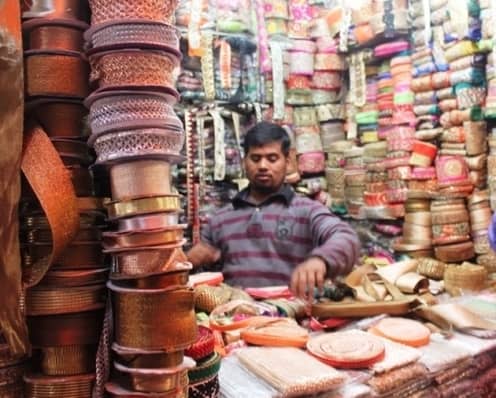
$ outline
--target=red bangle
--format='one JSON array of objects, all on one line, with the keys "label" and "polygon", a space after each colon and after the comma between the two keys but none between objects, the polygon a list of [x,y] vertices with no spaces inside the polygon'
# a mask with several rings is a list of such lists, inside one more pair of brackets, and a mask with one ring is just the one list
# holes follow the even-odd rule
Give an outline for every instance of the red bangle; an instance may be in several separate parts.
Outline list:
[{"label": "red bangle", "polygon": [[198,333],[196,341],[190,347],[185,350],[185,356],[190,357],[196,361],[200,360],[207,357],[213,353],[215,346],[215,342],[214,333],[208,328],[200,325],[198,328]]}]

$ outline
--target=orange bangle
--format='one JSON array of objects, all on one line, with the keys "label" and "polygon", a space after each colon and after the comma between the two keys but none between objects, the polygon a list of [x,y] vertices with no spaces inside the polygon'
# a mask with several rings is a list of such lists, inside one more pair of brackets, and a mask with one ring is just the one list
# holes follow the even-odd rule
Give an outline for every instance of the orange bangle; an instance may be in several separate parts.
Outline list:
[{"label": "orange bangle", "polygon": [[26,93],[28,97],[37,96],[48,96],[78,98],[83,98],[89,95],[90,91],[88,83],[89,69],[88,64],[82,57],[80,53],[69,51],[49,51],[29,50],[24,53],[25,57],[26,83]]},{"label": "orange bangle", "polygon": [[438,260],[445,262],[458,262],[471,259],[475,255],[473,243],[469,241],[466,242],[435,247],[435,255]]},{"label": "orange bangle", "polygon": [[80,100],[49,98],[40,98],[26,103],[26,110],[36,118],[49,137],[60,138],[77,138],[87,136],[83,121],[88,112]]},{"label": "orange bangle", "polygon": [[469,215],[465,208],[464,210],[454,211],[438,211],[432,212],[432,224],[439,225],[446,224],[450,224],[464,222],[469,222]]},{"label": "orange bangle", "polygon": [[432,217],[430,212],[415,212],[413,213],[409,213],[405,214],[405,223],[414,224],[412,225],[429,226],[429,228],[432,224]]},{"label": "orange bangle", "polygon": [[140,161],[121,163],[123,164],[117,164],[110,169],[110,175],[112,198],[114,200],[128,200],[142,197],[165,196],[171,194],[170,173],[170,166],[168,162],[157,160],[140,160]]},{"label": "orange bangle", "polygon": [[29,35],[28,42],[28,46],[29,50],[63,50],[80,52],[84,52],[84,43],[83,32],[89,28],[87,24],[79,21],[62,19],[34,18],[23,23],[22,27],[24,33]]}]

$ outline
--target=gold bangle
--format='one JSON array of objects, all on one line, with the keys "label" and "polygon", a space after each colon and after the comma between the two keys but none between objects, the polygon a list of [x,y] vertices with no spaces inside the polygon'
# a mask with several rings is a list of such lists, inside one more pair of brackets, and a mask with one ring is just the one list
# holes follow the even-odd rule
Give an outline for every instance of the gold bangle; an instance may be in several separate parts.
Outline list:
[{"label": "gold bangle", "polygon": [[432,258],[422,258],[418,259],[417,272],[427,277],[437,280],[443,279],[444,273],[446,266],[446,264],[440,261],[436,260]]},{"label": "gold bangle", "polygon": [[158,393],[165,392],[169,392],[185,388],[188,384],[188,369],[194,367],[195,363],[191,358],[185,357],[180,365],[173,368],[157,368],[153,369],[135,368],[131,368],[114,361],[114,366],[117,372],[125,382],[124,385],[135,391],[142,392]]},{"label": "gold bangle", "polygon": [[434,247],[435,255],[438,260],[449,263],[468,260],[474,257],[475,253],[473,244],[470,240],[466,242]]},{"label": "gold bangle", "polygon": [[409,213],[405,214],[405,223],[407,223],[415,225],[428,226],[430,227],[432,224],[432,216],[430,212],[424,212],[418,211],[420,212]]},{"label": "gold bangle", "polygon": [[26,296],[26,314],[30,316],[75,313],[85,311],[89,311],[101,308],[105,306],[106,290],[105,285],[64,288],[47,288],[38,286],[34,288],[28,289]]},{"label": "gold bangle", "polygon": [[160,350],[144,350],[132,349],[118,345],[117,343],[112,343],[112,349],[116,356],[119,363],[132,368],[148,368],[152,369],[157,368],[167,368],[179,366],[183,362],[184,356],[184,351],[182,350],[168,353]]},{"label": "gold bangle", "polygon": [[113,220],[118,218],[158,212],[178,212],[180,208],[180,203],[178,195],[170,195],[165,196],[135,199],[127,201],[110,202],[106,204],[109,219]]},{"label": "gold bangle", "polygon": [[485,202],[489,201],[489,190],[485,189],[480,191],[475,192],[469,197],[467,202],[469,206],[472,206],[481,202]]},{"label": "gold bangle", "polygon": [[406,223],[403,226],[403,239],[411,242],[413,238],[416,241],[430,241],[432,237],[432,230],[430,226],[425,226]]},{"label": "gold bangle", "polygon": [[95,374],[84,374],[86,375],[68,376],[61,376],[24,375],[25,387],[25,396],[28,398],[44,398],[53,397],[76,398],[86,398],[91,396],[95,378]]},{"label": "gold bangle", "polygon": [[490,222],[491,222],[491,218],[492,214],[490,207],[487,205],[484,207],[482,207],[478,209],[474,209],[470,211],[470,220],[472,224],[472,225],[476,225],[487,224],[488,227]]},{"label": "gold bangle", "polygon": [[194,291],[186,288],[180,288],[172,290],[164,289],[134,289],[118,287],[111,280],[107,285],[112,292],[115,317],[115,340],[119,345],[127,347],[148,350],[160,349],[168,352],[172,352],[184,349],[195,341],[197,332],[196,319],[194,309]]},{"label": "gold bangle", "polygon": [[112,196],[113,200],[128,200],[136,198],[151,197],[171,194],[170,177],[170,166],[168,162],[156,160],[142,160],[140,161],[123,163],[112,166],[110,170],[110,176]]},{"label": "gold bangle", "polygon": [[167,227],[161,230],[140,231],[134,232],[103,232],[103,245],[105,249],[119,249],[163,245],[177,243],[181,242],[184,237],[184,229],[188,226],[183,224],[179,224],[173,227]]},{"label": "gold bangle", "polygon": [[68,345],[70,346],[48,347],[43,347],[40,349],[42,353],[41,366],[42,372],[49,376],[69,376],[90,373],[95,371],[95,360],[97,348],[96,345]]},{"label": "gold bangle", "polygon": [[468,212],[464,206],[463,210],[457,211],[438,211],[432,212],[432,224],[435,225],[451,224],[460,223],[465,223],[469,221],[469,216]]}]

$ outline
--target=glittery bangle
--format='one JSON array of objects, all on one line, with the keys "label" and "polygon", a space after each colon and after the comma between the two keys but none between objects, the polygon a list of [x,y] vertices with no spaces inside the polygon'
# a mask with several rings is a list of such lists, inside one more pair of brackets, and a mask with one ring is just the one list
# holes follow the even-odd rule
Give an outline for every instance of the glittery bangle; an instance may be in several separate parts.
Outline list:
[{"label": "glittery bangle", "polygon": [[28,49],[33,50],[65,50],[82,52],[84,42],[83,33],[89,26],[85,23],[80,21],[65,19],[34,18],[23,23],[22,27],[24,34],[28,35]]},{"label": "glittery bangle", "polygon": [[177,195],[164,196],[147,198],[140,198],[127,201],[110,202],[106,204],[109,219],[117,219],[122,217],[126,217],[160,212],[175,212],[179,211],[180,207],[179,199]]},{"label": "glittery bangle", "polygon": [[434,224],[432,225],[433,241],[435,244],[452,243],[457,242],[464,241],[469,239],[470,229],[470,224],[467,222],[459,222],[461,223],[444,224],[440,225]]},{"label": "glittery bangle", "polygon": [[184,144],[184,135],[181,131],[153,128],[148,129],[130,130],[119,131],[110,133],[97,137],[93,144],[95,150],[98,156],[96,163],[101,164],[127,160],[141,160],[147,157],[161,158],[167,161],[174,163],[182,159],[179,154]]},{"label": "glittery bangle", "polygon": [[102,92],[94,93],[85,101],[85,105],[90,108],[89,123],[92,131],[92,142],[98,136],[103,133],[118,130],[140,128],[167,128],[174,130],[181,131],[183,127],[182,123],[173,110],[172,105],[178,100],[178,94],[173,89],[170,93],[138,92],[128,90],[124,91]]},{"label": "glittery bangle", "polygon": [[[89,87],[88,82],[89,68],[87,63],[82,57],[81,53],[70,51],[47,51],[31,50],[24,53],[25,57],[26,93],[27,97],[42,96],[78,98],[85,98],[89,93]],[[59,70],[57,74],[53,74],[53,70]]]},{"label": "glittery bangle", "polygon": [[[119,287],[109,281],[108,288],[112,291],[116,329],[115,339],[118,344],[129,348],[152,349],[161,349],[167,351],[175,351],[189,347],[195,341],[197,332],[194,308],[194,294],[192,290],[182,288],[174,290],[160,289],[132,289]],[[168,322],[154,322],[164,313],[168,313]]]},{"label": "glittery bangle", "polygon": [[27,397],[36,398],[41,398],[51,396],[55,396],[69,398],[78,398],[91,396],[95,378],[95,374],[90,374],[70,376],[51,376],[28,374],[24,376],[25,388],[25,393]]},{"label": "glittery bangle", "polygon": [[130,162],[114,165],[110,170],[110,175],[112,196],[113,200],[127,200],[142,197],[146,197],[167,195],[171,193],[170,178],[170,166],[167,162],[155,160],[141,160],[143,161]]},{"label": "glittery bangle", "polygon": [[175,86],[175,70],[179,65],[179,61],[178,57],[169,53],[154,51],[134,50],[128,49],[126,50],[115,50],[98,53],[90,57],[90,62],[92,70],[90,77],[90,81],[97,83],[100,89],[107,89],[139,87],[147,87],[160,89],[168,91]]},{"label": "glittery bangle", "polygon": [[118,249],[142,247],[172,244],[178,243],[183,241],[184,235],[183,231],[187,226],[184,224],[180,224],[170,227],[166,227],[159,230],[123,232],[112,232],[108,231],[103,233],[103,245],[106,250],[113,249]]},{"label": "glittery bangle", "polygon": [[112,346],[112,350],[116,356],[118,362],[132,368],[147,368],[151,369],[176,367],[182,364],[184,359],[185,353],[181,350],[168,353],[162,350],[150,350],[132,349],[113,343]]},{"label": "glittery bangle", "polygon": [[26,312],[28,316],[62,314],[89,311],[101,308],[104,306],[106,290],[103,285],[92,286],[73,288],[48,288],[40,287],[29,289],[26,298]]},{"label": "glittery bangle", "polygon": [[157,393],[182,390],[186,388],[188,384],[188,370],[194,367],[194,362],[191,358],[185,357],[180,365],[174,367],[149,369],[147,368],[131,368],[114,361],[114,367],[119,379],[124,382],[124,386],[138,392]]},{"label": "glittery bangle", "polygon": [[135,20],[127,19],[124,21],[116,21],[95,25],[85,32],[85,38],[90,46],[88,53],[90,54],[96,52],[125,47],[130,48],[141,48],[160,49],[180,57],[179,46],[180,34],[175,26],[170,24],[147,20]]},{"label": "glittery bangle", "polygon": [[39,350],[42,352],[41,369],[44,374],[50,376],[67,376],[91,373],[95,371],[95,365],[96,345],[68,345],[70,346],[52,347],[43,347]]},{"label": "glittery bangle", "polygon": [[445,224],[449,224],[460,223],[465,222],[465,223],[469,221],[469,215],[466,210],[462,211],[458,210],[459,211],[448,211],[442,210],[444,211],[438,211],[432,212],[432,224],[436,224],[438,225]]},{"label": "glittery bangle", "polygon": [[125,0],[117,3],[111,0],[89,0],[92,13],[91,20],[91,24],[95,25],[111,21],[126,19],[135,19],[146,20],[169,23],[174,16],[174,12],[178,4],[178,0],[173,0],[165,3],[159,0],[148,0],[137,6],[135,2],[129,0]]}]

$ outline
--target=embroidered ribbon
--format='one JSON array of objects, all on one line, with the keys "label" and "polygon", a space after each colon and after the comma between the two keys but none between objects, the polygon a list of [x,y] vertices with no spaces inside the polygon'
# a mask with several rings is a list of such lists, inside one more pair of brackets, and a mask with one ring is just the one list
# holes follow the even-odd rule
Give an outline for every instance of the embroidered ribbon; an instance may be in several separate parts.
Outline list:
[{"label": "embroidered ribbon", "polygon": [[191,0],[190,15],[190,19],[188,29],[188,52],[190,56],[202,56],[204,55],[202,43],[202,37],[200,29],[201,16],[202,10],[202,0]]},{"label": "embroidered ribbon", "polygon": [[348,39],[349,29],[351,25],[351,9],[343,5],[343,18],[340,29],[339,48],[340,52],[344,53],[347,52],[348,48]]},{"label": "embroidered ribbon", "polygon": [[215,145],[214,160],[215,164],[214,171],[214,181],[220,181],[224,179],[226,174],[226,168],[225,145],[225,125],[224,120],[221,116],[218,110],[211,110],[209,112],[212,117],[214,121],[214,129]]},{"label": "embroidered ribbon", "polygon": [[275,41],[271,41],[270,44],[272,59],[273,83],[273,93],[274,111],[273,118],[276,120],[280,120],[284,119],[284,99],[285,95],[284,91],[285,87],[284,84],[283,61],[283,50],[282,43]]},{"label": "embroidered ribbon", "polygon": [[231,89],[232,85],[231,74],[231,47],[229,43],[225,40],[220,40],[220,53],[219,57],[220,65],[220,77],[221,85],[222,89]]},{"label": "embroidered ribbon", "polygon": [[263,73],[269,72],[271,69],[267,31],[264,18],[264,0],[255,0],[255,7],[258,29],[258,50],[260,62],[260,71]]},{"label": "embroidered ribbon", "polygon": [[213,35],[210,31],[209,33],[205,33],[202,37],[201,44],[203,50],[203,54],[201,58],[201,65],[203,81],[203,85],[205,93],[205,100],[211,100],[215,99],[215,87],[214,70],[213,45]]},{"label": "embroidered ribbon", "polygon": [[350,91],[353,104],[358,107],[363,107],[366,102],[366,76],[365,71],[364,56],[363,52],[351,54],[350,69]]}]

